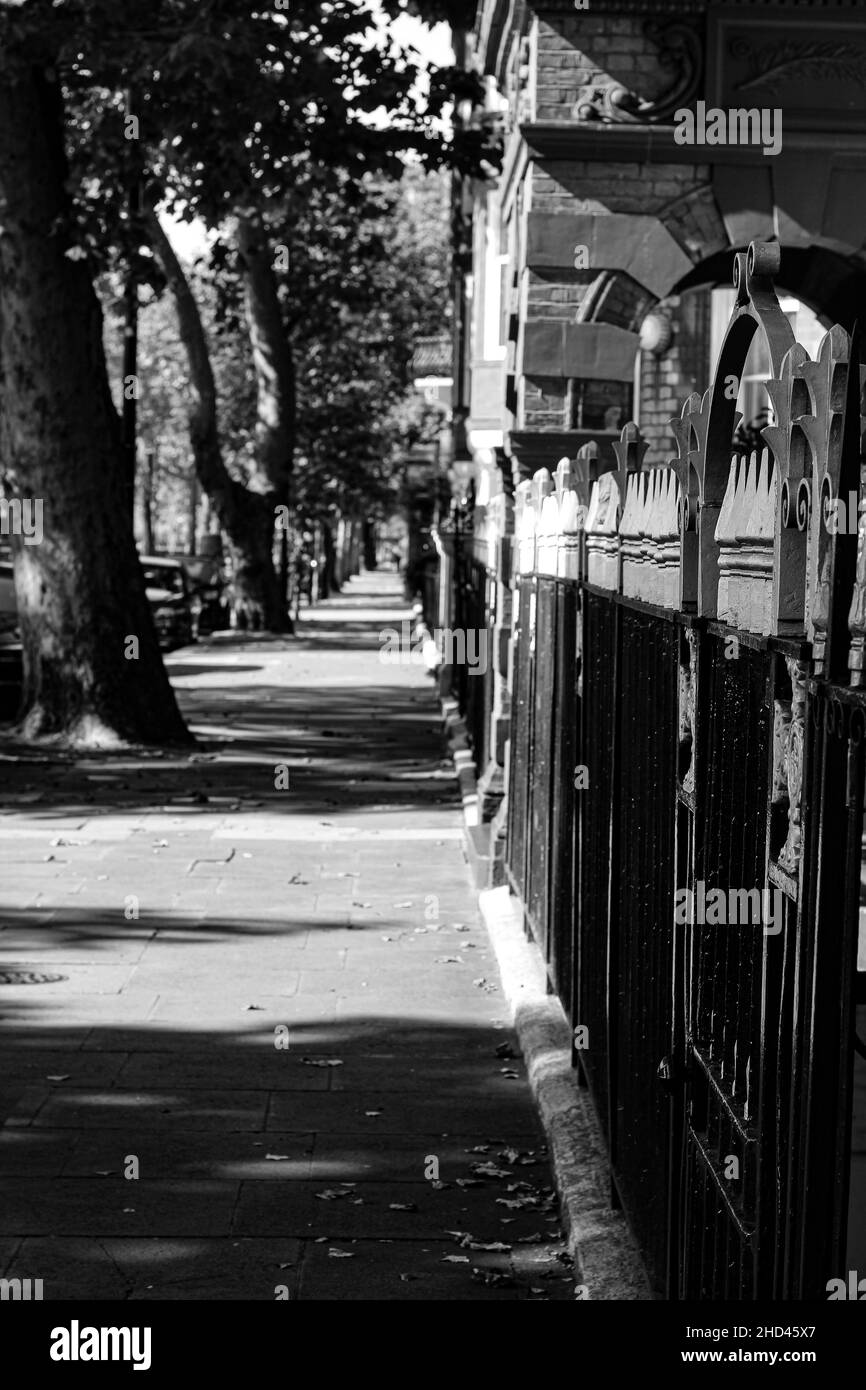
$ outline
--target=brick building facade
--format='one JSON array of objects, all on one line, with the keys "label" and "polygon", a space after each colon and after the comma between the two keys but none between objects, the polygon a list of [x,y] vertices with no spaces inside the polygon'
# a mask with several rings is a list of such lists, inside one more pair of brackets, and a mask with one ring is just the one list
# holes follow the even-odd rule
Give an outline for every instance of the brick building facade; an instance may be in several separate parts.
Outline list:
[{"label": "brick building facade", "polygon": [[[471,445],[496,449],[507,481],[569,455],[589,436],[611,443],[626,420],[635,416],[659,460],[670,446],[669,413],[709,375],[709,297],[713,285],[730,285],[731,254],[756,238],[781,242],[786,290],[813,308],[823,321],[849,323],[866,302],[866,26],[855,4],[762,3],[716,6],[678,0],[655,4],[637,0],[596,1],[580,10],[569,0],[533,4],[483,0],[465,44],[465,59],[487,82],[486,110],[475,115],[502,129],[503,161],[499,179],[462,190],[462,215],[470,226],[471,264],[457,288],[468,344],[462,383]],[[780,111],[781,149],[772,156],[759,144],[678,144],[677,111],[695,110],[702,101],[708,108]],[[815,41],[810,13],[832,26],[832,43]]]},{"label": "brick building facade", "polygon": [[[475,500],[502,499],[476,515],[506,540],[513,523],[510,496],[519,481],[596,441],[601,469],[615,466],[613,447],[627,421],[639,424],[649,464],[663,464],[677,451],[670,423],[686,398],[709,380],[730,305],[732,258],[754,239],[778,241],[782,248],[781,286],[800,338],[836,321],[849,328],[866,314],[866,19],[855,3],[796,0],[706,6],[693,0],[598,0],[577,9],[573,0],[480,0],[471,31],[456,35],[458,58],[485,81],[486,102],[468,118],[500,132],[503,163],[497,177],[458,185],[455,201],[455,419],[460,422],[456,450],[475,471]],[[722,143],[679,143],[680,112],[699,112],[754,109],[779,125],[780,149],[772,155],[762,143],[736,143],[737,129]],[[487,782],[500,790],[510,695],[503,655]],[[766,423],[751,417],[745,377],[739,407],[748,426]]]}]

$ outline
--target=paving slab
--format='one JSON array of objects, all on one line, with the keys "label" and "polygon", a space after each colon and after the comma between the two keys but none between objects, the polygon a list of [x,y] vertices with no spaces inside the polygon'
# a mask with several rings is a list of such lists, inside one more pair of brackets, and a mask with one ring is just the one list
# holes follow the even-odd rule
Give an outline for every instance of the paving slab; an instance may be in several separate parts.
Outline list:
[{"label": "paving slab", "polygon": [[224,1091],[194,1089],[182,1091],[168,1085],[154,1086],[136,1091],[115,1090],[52,1090],[45,1098],[34,1121],[38,1127],[81,1129],[133,1127],[139,1130],[175,1128],[222,1131],[263,1129],[268,1106],[268,1092]]},{"label": "paving slab", "polygon": [[244,1235],[274,1234],[349,1239],[366,1237],[414,1240],[441,1238],[451,1230],[470,1231],[482,1242],[512,1241],[549,1228],[543,1197],[539,1195],[534,1206],[504,1206],[502,1202],[529,1202],[529,1194],[509,1193],[510,1184],[503,1180],[496,1184],[479,1181],[478,1187],[462,1188],[455,1183],[412,1182],[408,1181],[381,1183],[369,1181],[324,1186],[316,1181],[293,1182],[274,1192],[266,1182],[243,1182],[234,1218],[234,1230]]},{"label": "paving slab", "polygon": [[[549,1253],[542,1269],[534,1269],[531,1280],[524,1266],[517,1275],[511,1252],[490,1253],[470,1250],[448,1241],[334,1241],[306,1245],[299,1297],[305,1300],[348,1300],[469,1301],[558,1300],[573,1298],[573,1282],[565,1268],[555,1260],[555,1247],[543,1246]],[[549,1271],[553,1278],[540,1278]]]},{"label": "paving slab", "polygon": [[[259,1131],[217,1133],[199,1130],[182,1130],[171,1132],[144,1132],[134,1124],[123,1128],[108,1128],[80,1134],[62,1167],[63,1176],[71,1177],[122,1176],[126,1156],[133,1153],[138,1161],[140,1174],[151,1179],[169,1180],[176,1176],[203,1177],[226,1181],[256,1180],[268,1182],[285,1182],[291,1179],[308,1179],[313,1176],[312,1153],[316,1137],[312,1132],[280,1137],[278,1146],[272,1136]],[[39,1140],[45,1131],[33,1129],[17,1132],[26,1140]],[[48,1131],[52,1138],[69,1132]]]},{"label": "paving slab", "polygon": [[16,1178],[0,1180],[0,1233],[19,1236],[30,1235],[170,1235],[182,1232],[188,1235],[228,1234],[237,1200],[238,1184],[230,1182],[198,1181],[176,1176],[167,1181],[127,1180],[120,1178]]}]

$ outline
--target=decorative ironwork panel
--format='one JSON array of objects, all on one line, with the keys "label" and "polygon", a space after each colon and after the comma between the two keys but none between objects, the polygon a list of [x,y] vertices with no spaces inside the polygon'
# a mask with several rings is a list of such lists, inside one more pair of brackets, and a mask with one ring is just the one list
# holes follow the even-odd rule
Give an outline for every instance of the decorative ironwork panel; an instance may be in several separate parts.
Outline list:
[{"label": "decorative ironwork panel", "polygon": [[659,1085],[658,1063],[670,1051],[672,1028],[674,838],[678,732],[677,720],[678,632],[672,621],[623,604],[620,608],[621,625],[616,716],[618,725],[614,796],[615,810],[610,950],[612,1061],[616,1124],[610,1141],[613,1173],[625,1213],[640,1242],[652,1282],[661,1293],[666,1290],[668,1277],[669,1173],[671,1158],[671,1113],[664,1087]]}]

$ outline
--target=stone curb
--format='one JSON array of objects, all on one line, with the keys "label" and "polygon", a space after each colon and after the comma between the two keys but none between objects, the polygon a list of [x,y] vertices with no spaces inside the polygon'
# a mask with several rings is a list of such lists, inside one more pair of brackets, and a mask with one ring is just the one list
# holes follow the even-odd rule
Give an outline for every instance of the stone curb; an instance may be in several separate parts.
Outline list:
[{"label": "stone curb", "polygon": [[[505,996],[527,1068],[527,1074],[547,1141],[577,1283],[583,1286],[583,1297],[592,1300],[649,1300],[653,1297],[638,1250],[622,1213],[611,1208],[609,1171],[603,1135],[586,1091],[579,1086],[571,1060],[571,1031],[559,1000],[547,992],[546,972],[538,947],[525,936],[520,905],[507,886],[482,890],[477,899],[496,954]],[[464,723],[456,700],[443,695],[441,705],[446,744],[454,762],[463,808],[466,838],[480,821],[475,772]]]},{"label": "stone curb", "polygon": [[538,947],[525,936],[519,904],[506,886],[481,891],[478,902],[495,950],[505,995],[522,1050],[531,1087],[547,1138],[554,1176],[581,1296],[591,1300],[649,1300],[653,1298],[638,1251],[622,1213],[610,1207],[610,1182],[604,1141],[587,1092],[578,1085],[576,1072],[571,1065],[571,1032],[559,999],[547,993],[546,974]]},{"label": "stone curb", "polygon": [[476,826],[479,822],[479,808],[475,770],[464,723],[456,700],[447,697],[441,699],[442,716],[448,751],[454,762],[463,809],[464,819],[466,827]]}]

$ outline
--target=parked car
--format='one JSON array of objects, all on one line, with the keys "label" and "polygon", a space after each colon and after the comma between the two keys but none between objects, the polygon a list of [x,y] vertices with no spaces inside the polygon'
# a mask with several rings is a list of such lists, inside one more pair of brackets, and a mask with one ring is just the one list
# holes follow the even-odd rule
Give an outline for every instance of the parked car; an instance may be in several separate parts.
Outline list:
[{"label": "parked car", "polygon": [[13,566],[11,561],[1,560],[0,565],[0,719],[6,720],[15,718],[20,701],[23,678],[22,650],[18,625],[17,605],[14,587]]},{"label": "parked car", "polygon": [[192,599],[188,577],[180,561],[169,557],[139,556],[143,571],[147,596],[151,606],[161,647],[166,651],[192,643],[195,632]]}]

